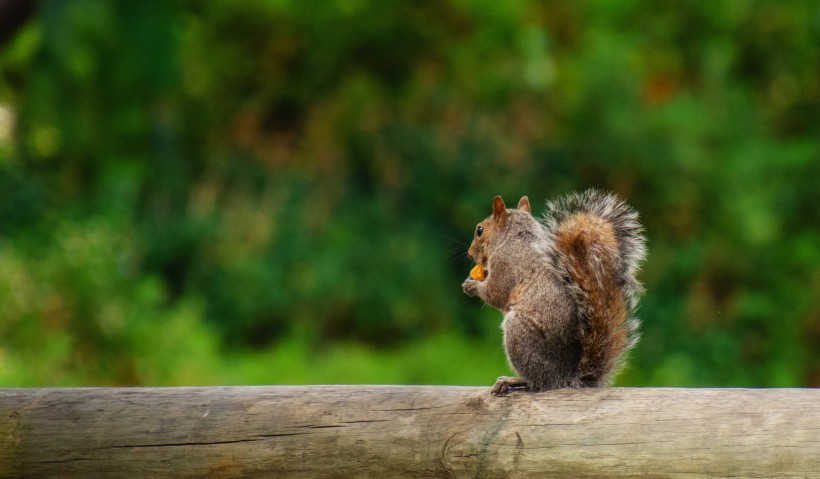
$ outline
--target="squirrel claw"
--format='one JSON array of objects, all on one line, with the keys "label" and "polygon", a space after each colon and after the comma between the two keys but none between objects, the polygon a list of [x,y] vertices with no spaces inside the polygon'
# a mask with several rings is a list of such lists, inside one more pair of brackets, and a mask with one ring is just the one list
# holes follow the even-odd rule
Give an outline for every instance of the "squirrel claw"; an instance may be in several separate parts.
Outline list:
[{"label": "squirrel claw", "polygon": [[462,284],[463,291],[470,297],[474,297],[478,295],[478,281],[472,278],[468,277]]},{"label": "squirrel claw", "polygon": [[491,395],[499,397],[505,396],[514,390],[527,389],[527,382],[523,378],[517,377],[509,377],[503,376],[498,378],[495,384],[492,388],[490,392]]}]

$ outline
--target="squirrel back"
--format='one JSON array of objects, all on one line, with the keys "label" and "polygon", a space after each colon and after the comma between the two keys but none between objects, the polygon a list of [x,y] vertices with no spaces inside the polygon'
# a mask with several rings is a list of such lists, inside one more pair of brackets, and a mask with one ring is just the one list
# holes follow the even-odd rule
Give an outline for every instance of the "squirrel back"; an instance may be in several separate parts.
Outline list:
[{"label": "squirrel back", "polygon": [[513,388],[524,387],[533,391],[563,387],[592,387],[606,385],[622,364],[626,353],[638,340],[638,322],[634,314],[642,288],[635,276],[645,255],[645,241],[637,213],[617,197],[593,189],[547,203],[547,209],[540,222],[531,216],[529,200],[523,196],[516,209],[508,210],[499,196],[493,201],[493,214],[478,225],[468,255],[486,270],[486,280],[480,281],[469,277],[462,285],[466,294],[479,297],[504,313],[505,347],[510,364],[520,377],[499,379],[492,394],[504,394]]}]

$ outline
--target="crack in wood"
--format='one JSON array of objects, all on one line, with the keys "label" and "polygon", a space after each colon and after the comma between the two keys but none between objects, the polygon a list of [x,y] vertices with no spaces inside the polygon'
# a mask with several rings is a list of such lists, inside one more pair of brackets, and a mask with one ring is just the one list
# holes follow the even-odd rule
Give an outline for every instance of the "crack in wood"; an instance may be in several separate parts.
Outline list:
[{"label": "crack in wood", "polygon": [[287,433],[260,435],[253,438],[221,441],[205,442],[164,443],[160,444],[145,444],[123,445],[112,445],[99,449],[118,449],[141,448],[152,448],[190,446],[208,446],[234,444],[260,441],[271,438],[294,436],[309,434],[304,432],[298,433]]},{"label": "crack in wood", "polygon": [[344,421],[340,421],[344,424],[348,424],[367,423],[388,422],[392,422],[389,420],[382,420],[374,419],[372,420],[362,420]]}]

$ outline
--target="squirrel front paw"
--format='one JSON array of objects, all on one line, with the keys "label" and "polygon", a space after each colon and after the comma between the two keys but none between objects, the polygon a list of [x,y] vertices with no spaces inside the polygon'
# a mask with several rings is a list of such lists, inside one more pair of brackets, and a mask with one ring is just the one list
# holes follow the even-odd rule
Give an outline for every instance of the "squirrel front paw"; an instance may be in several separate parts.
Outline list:
[{"label": "squirrel front paw", "polygon": [[469,277],[463,282],[462,286],[464,293],[471,297],[477,296],[478,294],[479,281],[476,280],[470,277]]}]

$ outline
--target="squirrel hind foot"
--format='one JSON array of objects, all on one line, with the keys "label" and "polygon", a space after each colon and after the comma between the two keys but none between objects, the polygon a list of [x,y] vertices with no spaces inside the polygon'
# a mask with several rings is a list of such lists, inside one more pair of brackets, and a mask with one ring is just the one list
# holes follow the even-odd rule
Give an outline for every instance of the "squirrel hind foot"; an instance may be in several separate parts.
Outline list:
[{"label": "squirrel hind foot", "polygon": [[518,377],[511,377],[503,376],[498,378],[496,382],[490,391],[491,396],[501,397],[505,396],[511,392],[518,390],[524,390],[528,389],[528,384],[525,379]]}]

